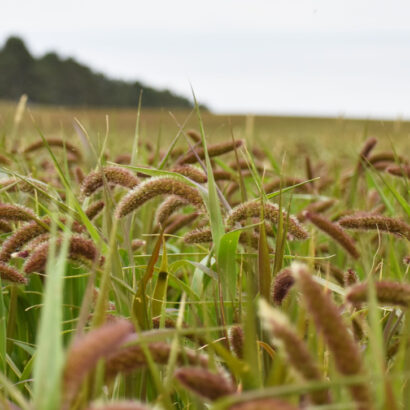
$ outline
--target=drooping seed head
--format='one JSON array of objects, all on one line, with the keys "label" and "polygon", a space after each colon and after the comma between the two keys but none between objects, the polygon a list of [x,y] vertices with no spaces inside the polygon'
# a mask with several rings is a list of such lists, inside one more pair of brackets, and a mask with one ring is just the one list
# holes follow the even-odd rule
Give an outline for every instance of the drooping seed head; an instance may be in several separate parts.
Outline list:
[{"label": "drooping seed head", "polygon": [[188,244],[205,243],[212,242],[212,233],[210,228],[204,227],[206,228],[200,228],[186,233],[183,238],[184,242]]},{"label": "drooping seed head", "polygon": [[85,211],[86,216],[91,220],[95,218],[103,209],[105,205],[104,201],[103,200],[99,200],[92,203],[91,203]]},{"label": "drooping seed head", "polygon": [[[131,336],[127,342],[127,346],[117,350],[110,355],[106,361],[105,372],[107,380],[114,378],[118,373],[129,373],[138,368],[146,367],[148,362],[143,349],[140,344],[131,344],[132,341],[137,341],[137,337]],[[164,342],[153,342],[146,345],[147,349],[151,355],[153,362],[159,365],[166,365],[169,360],[172,346]],[[192,350],[186,348],[177,352],[177,363],[180,365],[187,364],[194,365],[198,365],[206,368],[208,365],[208,360],[207,356],[198,353]]]},{"label": "drooping seed head", "polygon": [[200,142],[202,138],[201,137],[200,133],[198,131],[191,129],[187,131],[186,134],[196,143]]},{"label": "drooping seed head", "polygon": [[179,196],[172,195],[167,198],[158,206],[155,219],[158,224],[164,225],[168,218],[177,210],[189,204],[184,198]]},{"label": "drooping seed head", "polygon": [[303,223],[306,218],[305,215],[306,210],[307,211],[317,213],[322,213],[326,211],[335,204],[336,200],[334,199],[329,199],[327,200],[326,200],[314,202],[310,204],[302,211],[297,215],[298,220]]},{"label": "drooping seed head", "polygon": [[182,181],[174,178],[166,177],[159,177],[155,178],[151,178],[141,184],[126,194],[117,205],[115,212],[115,216],[119,219],[127,215],[137,209],[146,202],[151,199],[160,195],[175,195],[184,199],[193,205],[198,208],[202,208],[203,204],[202,198],[198,190]]},{"label": "drooping seed head", "polygon": [[[97,262],[99,255],[99,253],[93,241],[80,235],[74,235],[70,238],[68,256],[72,260],[90,264]],[[24,266],[24,273],[29,274],[35,272],[42,272],[45,270],[49,252],[50,243],[48,241],[41,244],[34,249]],[[59,238],[57,240],[57,245],[61,245],[63,239]]]},{"label": "drooping seed head", "polygon": [[410,178],[410,166],[404,164],[400,166],[398,165],[390,165],[387,169],[386,167],[386,171],[392,175],[400,177],[409,178]]},{"label": "drooping seed head", "polygon": [[20,221],[31,221],[36,219],[36,216],[32,210],[26,207],[19,205],[12,204],[6,203],[0,203],[0,217],[7,220]]},{"label": "drooping seed head", "polygon": [[339,220],[340,225],[347,229],[364,230],[378,230],[382,232],[394,234],[399,237],[403,237],[410,241],[410,226],[400,219],[371,213],[360,213],[356,214],[350,215],[344,217]]},{"label": "drooping seed head", "polygon": [[[331,298],[329,294],[324,292],[321,286],[313,279],[306,266],[296,262],[291,265],[291,269],[308,311],[312,317],[318,330],[320,330],[329,349],[333,355],[336,366],[340,373],[346,376],[359,375],[364,373],[364,369],[359,347],[353,338],[352,334],[347,327],[342,318],[338,308]],[[368,385],[364,383],[358,383],[349,386],[350,391],[357,404],[359,409],[363,410],[372,409],[371,396]]]},{"label": "drooping seed head", "polygon": [[230,344],[237,357],[242,359],[244,355],[243,349],[244,347],[244,333],[241,325],[235,325],[230,328],[229,335]]},{"label": "drooping seed head", "polygon": [[172,168],[171,167],[171,171],[182,175],[185,176],[198,183],[203,183],[207,182],[207,177],[205,173],[200,169],[194,166],[190,165],[177,165]]},{"label": "drooping seed head", "polygon": [[[229,230],[238,222],[240,222],[249,218],[260,218],[261,212],[261,203],[257,200],[251,200],[237,206],[231,210],[226,219],[226,224]],[[308,234],[304,228],[299,223],[296,217],[289,215],[284,211],[282,210],[284,223],[288,222],[287,230],[291,237],[295,239],[303,240],[308,238]],[[264,204],[264,218],[274,224],[278,224],[280,218],[279,207],[275,204],[268,202]]]},{"label": "drooping seed head", "polygon": [[0,219],[0,232],[7,233],[11,232],[12,231],[12,227],[6,220],[2,219]]},{"label": "drooping seed head", "polygon": [[133,188],[139,184],[139,179],[130,171],[128,169],[116,166],[108,166],[95,171],[93,171],[84,178],[81,189],[83,195],[87,196],[91,195],[99,189],[104,186],[104,180],[108,183],[122,186],[129,189]]},{"label": "drooping seed head", "polygon": [[[208,152],[209,157],[213,157],[221,155],[230,152],[239,147],[243,145],[244,141],[242,140],[237,140],[233,142],[231,141],[207,146]],[[205,158],[205,152],[203,147],[199,147],[194,150],[189,152],[179,160],[179,164],[188,164],[197,162],[199,157],[201,160]]]},{"label": "drooping seed head", "polygon": [[272,289],[272,298],[273,302],[277,305],[281,305],[294,283],[294,278],[289,268],[284,268],[278,273],[274,279]]},{"label": "drooping seed head", "polygon": [[[262,321],[262,325],[270,335],[273,343],[279,345],[284,352],[288,361],[296,372],[305,380],[314,381],[322,381],[323,377],[316,362],[310,353],[304,341],[298,335],[296,331],[289,322],[286,316],[276,309],[271,308],[265,300],[259,300],[259,315]],[[323,404],[331,402],[328,390],[319,390],[310,393],[313,404]]]},{"label": "drooping seed head", "polygon": [[[62,139],[56,138],[50,138],[46,139],[47,143],[50,147],[59,147],[65,149],[67,153],[71,153],[77,161],[80,161],[82,157],[80,152],[77,147],[70,143]],[[42,148],[47,147],[43,140],[39,140],[26,147],[23,151],[24,154],[30,153]]]},{"label": "drooping seed head", "polygon": [[210,372],[209,370],[197,367],[184,367],[177,369],[174,373],[174,377],[186,388],[197,395],[212,401],[227,395],[233,394],[236,390],[235,386],[232,383],[225,375]]},{"label": "drooping seed head", "polygon": [[18,270],[11,266],[5,263],[0,261],[0,275],[3,280],[7,280],[11,282],[22,284],[27,284],[27,278],[20,274]]},{"label": "drooping seed head", "polygon": [[378,141],[376,138],[371,137],[366,140],[361,151],[359,155],[359,160],[357,166],[357,170],[361,170],[364,162],[365,164],[370,153],[376,145]]},{"label": "drooping seed head", "polygon": [[167,226],[164,232],[164,234],[170,235],[175,233],[184,227],[188,225],[194,221],[198,216],[199,214],[195,212],[193,213],[182,215],[178,215],[173,222],[168,225]]},{"label": "drooping seed head", "polygon": [[77,392],[87,374],[94,369],[100,359],[106,357],[119,347],[133,331],[134,328],[131,322],[123,319],[118,319],[112,322],[109,322],[98,328],[77,339],[69,349],[67,353],[65,366],[63,376],[63,391],[65,406],[67,408]]},{"label": "drooping seed head", "polygon": [[[374,283],[377,298],[379,303],[387,305],[400,306],[406,307],[410,306],[410,285],[405,283],[383,280]],[[368,295],[368,283],[359,283],[350,287],[346,295],[346,300],[353,304],[360,304],[367,301]]]},{"label": "drooping seed head", "polygon": [[353,239],[337,224],[330,221],[326,218],[320,215],[309,211],[305,211],[305,217],[317,227],[328,235],[341,245],[353,258],[358,259],[360,254],[356,247]]}]

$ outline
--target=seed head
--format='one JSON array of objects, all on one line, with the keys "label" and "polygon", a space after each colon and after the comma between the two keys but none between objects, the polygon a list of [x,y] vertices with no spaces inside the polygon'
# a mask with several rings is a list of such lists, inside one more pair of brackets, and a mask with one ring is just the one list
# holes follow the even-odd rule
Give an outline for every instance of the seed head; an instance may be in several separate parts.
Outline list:
[{"label": "seed head", "polygon": [[190,213],[192,214],[180,215],[173,221],[173,222],[168,225],[167,226],[164,232],[166,234],[170,235],[175,233],[192,222],[198,217],[198,213]]},{"label": "seed head", "polygon": [[241,325],[235,325],[230,328],[229,337],[230,343],[233,351],[234,351],[238,358],[242,359],[244,355],[243,356],[244,338],[244,333]]},{"label": "seed head", "polygon": [[320,215],[309,211],[305,211],[305,217],[309,220],[318,228],[324,232],[340,244],[353,258],[358,259],[360,254],[356,247],[353,239],[337,224],[330,221],[324,217]]},{"label": "seed head", "polygon": [[201,141],[201,136],[199,132],[195,130],[191,129],[192,130],[189,130],[185,133],[196,143],[197,143]]},{"label": "seed head", "polygon": [[186,388],[196,394],[204,398],[212,401],[227,395],[233,394],[236,390],[235,386],[232,383],[225,375],[213,373],[206,369],[195,367],[185,367],[177,369],[174,373],[174,377]]},{"label": "seed head", "polygon": [[75,167],[74,171],[76,179],[79,184],[82,184],[85,177],[83,170],[82,171],[81,167],[77,166],[78,167]]},{"label": "seed head", "polygon": [[182,197],[171,195],[162,202],[157,209],[156,216],[156,222],[161,225],[164,225],[167,220],[174,212],[182,207],[186,206],[189,203]]},{"label": "seed head", "polygon": [[131,189],[138,185],[139,181],[137,177],[130,171],[128,169],[116,166],[108,166],[98,170],[94,171],[89,174],[84,178],[81,189],[83,195],[88,196],[92,195],[97,190],[104,186],[104,180],[108,183],[119,185]]},{"label": "seed head", "polygon": [[355,285],[358,281],[359,283],[359,279],[356,272],[352,269],[348,269],[346,273],[345,271],[344,278],[344,283],[345,287],[349,287]]},{"label": "seed head", "polygon": [[210,228],[204,227],[206,228],[200,228],[186,233],[183,238],[184,242],[188,244],[205,243],[212,242],[212,233]]},{"label": "seed head", "polygon": [[334,199],[328,199],[330,200],[326,200],[314,202],[310,204],[302,211],[297,215],[297,217],[300,222],[304,222],[306,218],[304,213],[307,211],[317,213],[322,213],[326,211],[335,204],[336,200]]},{"label": "seed head", "polygon": [[[259,313],[263,327],[267,330],[271,337],[274,344],[278,344],[285,353],[287,360],[303,379],[311,381],[322,381],[323,378],[316,362],[310,353],[304,341],[298,335],[296,331],[289,322],[286,316],[282,314],[279,310],[271,308],[266,301],[260,299],[259,306]],[[319,390],[311,393],[310,395],[314,404],[324,404],[330,402],[329,392],[326,390]]]},{"label": "seed head", "polygon": [[[82,157],[80,151],[72,144],[68,142],[58,138],[51,138],[46,140],[49,146],[59,147],[65,149],[69,153],[70,153],[75,157],[76,161],[80,161]],[[35,151],[42,148],[47,147],[43,140],[35,142],[24,149],[23,153],[27,154]]]},{"label": "seed head", "polygon": [[[333,355],[336,366],[340,373],[346,376],[358,375],[364,373],[363,365],[359,347],[348,329],[341,316],[339,309],[332,300],[329,294],[324,292],[322,288],[312,277],[305,265],[298,263],[292,263],[291,269],[301,293],[308,311],[312,317],[317,327],[321,332],[329,349]],[[372,409],[370,392],[367,384],[360,383],[348,386],[352,395],[361,410]]]},{"label": "seed head", "polygon": [[[261,214],[261,205],[259,201],[255,200],[252,200],[241,204],[231,210],[227,217],[226,222],[228,229],[230,229],[238,222],[240,222],[248,218],[259,218]],[[290,215],[289,218],[285,211],[282,210],[284,222],[288,221],[288,232],[293,238],[302,240],[308,238],[308,234],[300,224],[296,217]],[[269,221],[273,224],[278,224],[280,215],[279,212],[279,207],[275,204],[268,202],[264,204],[264,213],[265,219]]]},{"label": "seed head", "polygon": [[139,185],[124,196],[118,204],[114,215],[119,219],[127,215],[138,208],[149,200],[160,195],[176,195],[184,199],[198,208],[202,208],[203,202],[199,191],[195,188],[177,179],[168,177],[159,177],[155,178],[151,178]]},{"label": "seed head", "polygon": [[[242,140],[237,140],[233,142],[232,141],[211,145],[208,146],[208,153],[209,157],[213,157],[221,155],[230,152],[239,147],[243,145],[244,141]],[[186,164],[195,163],[198,161],[197,156],[200,160],[205,158],[205,152],[203,147],[197,147],[194,152],[192,151],[189,152],[179,160],[179,164]]]},{"label": "seed head", "polygon": [[105,205],[104,201],[103,200],[99,200],[92,203],[89,206],[85,211],[86,216],[91,220],[95,218],[103,209]]},{"label": "seed head", "polygon": [[[147,365],[147,360],[143,350],[139,344],[130,344],[112,353],[107,360],[105,369],[107,379],[111,379],[119,373],[129,373],[136,369],[144,367]],[[171,351],[171,346],[164,342],[152,342],[146,346],[152,357],[152,359],[156,364],[163,365],[167,365]],[[177,363],[181,365],[185,363],[192,365],[199,365],[203,367],[208,367],[208,357],[201,355],[192,350],[186,348],[177,352]],[[129,342],[136,341],[136,337],[128,339],[127,343]]]},{"label": "seed head", "polygon": [[377,230],[388,233],[394,234],[400,237],[403,237],[410,241],[410,226],[400,219],[370,213],[360,213],[343,217],[339,220],[339,224],[345,228],[349,229],[364,230]]},{"label": "seed head", "polygon": [[294,279],[291,272],[290,268],[283,268],[277,275],[274,279],[272,290],[272,298],[273,302],[277,305],[281,305],[294,283]]},{"label": "seed head", "polygon": [[198,183],[203,183],[207,182],[207,177],[205,173],[200,169],[194,166],[190,165],[175,165],[171,170],[171,171],[182,175],[185,176]]},{"label": "seed head", "polygon": [[114,162],[118,164],[120,164],[129,165],[131,162],[131,155],[127,153],[123,153],[125,154],[120,154],[115,158]]},{"label": "seed head", "polygon": [[132,239],[131,246],[132,250],[135,251],[142,247],[146,245],[146,241],[139,239],[134,239],[133,241]]},{"label": "seed head", "polygon": [[402,163],[405,164],[408,162],[407,159],[402,156],[398,155],[393,154],[395,153],[389,152],[381,152],[371,156],[368,158],[368,162],[374,166],[379,163],[396,162]]},{"label": "seed head", "polygon": [[0,219],[0,232],[7,233],[12,231],[12,227],[11,226],[6,220],[2,219]]},{"label": "seed head", "polygon": [[[410,284],[384,280],[383,281],[379,281],[374,284],[378,301],[382,304],[391,305],[396,305],[406,307],[410,306]],[[360,304],[367,301],[368,289],[367,283],[359,283],[350,287],[346,295],[346,300],[353,304]]]},{"label": "seed head", "polygon": [[392,175],[400,177],[410,178],[410,166],[408,165],[404,165],[404,164],[400,166],[396,165],[389,166],[386,170],[386,171]]},{"label": "seed head", "polygon": [[129,321],[122,319],[118,319],[112,322],[108,322],[99,328],[93,330],[75,341],[69,349],[67,353],[67,357],[63,376],[63,387],[64,401],[67,408],[77,392],[87,374],[95,367],[99,359],[106,357],[118,348],[133,331],[133,325]]},{"label": "seed head", "polygon": [[17,283],[23,284],[27,284],[27,279],[22,275],[13,267],[3,262],[0,262],[0,275],[2,279]]},{"label": "seed head", "polygon": [[30,221],[36,219],[36,216],[32,210],[26,207],[18,205],[6,203],[0,203],[0,218],[16,221]]},{"label": "seed head", "polygon": [[359,161],[357,165],[357,169],[361,171],[364,162],[365,164],[370,153],[376,145],[378,141],[376,138],[368,138],[365,142],[359,156]]}]

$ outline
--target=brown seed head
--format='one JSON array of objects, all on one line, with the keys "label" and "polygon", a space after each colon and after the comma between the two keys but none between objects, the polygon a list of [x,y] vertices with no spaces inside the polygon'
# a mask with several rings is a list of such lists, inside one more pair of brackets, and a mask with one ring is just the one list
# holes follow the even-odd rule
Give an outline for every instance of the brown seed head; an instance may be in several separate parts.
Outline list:
[{"label": "brown seed head", "polygon": [[243,358],[244,337],[244,333],[241,325],[235,325],[230,328],[229,337],[230,343],[233,351],[234,351],[238,358]]},{"label": "brown seed head", "polygon": [[[269,333],[274,344],[278,344],[285,353],[287,360],[295,370],[303,379],[311,381],[322,381],[323,377],[316,362],[310,353],[304,341],[298,335],[296,331],[290,324],[286,316],[282,314],[279,310],[271,308],[266,301],[260,299],[259,308],[259,313],[263,326]],[[313,404],[323,404],[331,402],[328,390],[319,390],[310,393]]]},{"label": "brown seed head", "polygon": [[400,237],[403,237],[410,241],[410,226],[400,219],[370,213],[359,213],[357,214],[349,215],[344,217],[339,220],[339,224],[345,228],[349,229],[366,230],[377,230],[388,233],[394,234]]},{"label": "brown seed head", "polygon": [[[255,200],[252,200],[241,204],[231,210],[226,219],[226,224],[229,230],[238,222],[240,222],[249,218],[259,218],[261,214],[261,205],[259,201]],[[282,211],[284,222],[288,221],[287,231],[295,239],[303,240],[308,238],[308,234],[300,224],[296,217],[290,215],[289,218],[285,211]],[[275,204],[268,202],[264,203],[264,213],[265,219],[269,221],[273,224],[278,224],[280,215],[279,212],[279,207]]]},{"label": "brown seed head", "polygon": [[13,267],[3,262],[0,262],[0,275],[2,279],[17,283],[23,284],[27,284],[27,279],[22,275]]},{"label": "brown seed head", "polygon": [[176,195],[184,199],[198,208],[202,208],[203,204],[202,197],[197,189],[177,179],[168,177],[159,177],[155,178],[151,178],[141,184],[124,196],[118,204],[115,213],[116,218],[120,219],[138,208],[149,200],[160,195]]},{"label": "brown seed head", "polygon": [[324,232],[340,244],[353,258],[358,259],[360,254],[356,247],[353,239],[337,224],[330,221],[324,217],[320,215],[309,211],[305,211],[305,217],[309,220],[318,228]]},{"label": "brown seed head", "polygon": [[92,203],[91,203],[85,211],[86,216],[91,220],[95,218],[103,209],[105,205],[104,201],[103,200],[99,200]]},{"label": "brown seed head", "polygon": [[305,218],[305,216],[304,212],[308,211],[311,212],[318,213],[322,213],[326,211],[335,204],[336,200],[334,199],[328,199],[330,200],[326,200],[314,202],[310,204],[302,211],[297,215],[297,217],[300,222],[304,222]]},{"label": "brown seed head", "polygon": [[[324,292],[321,286],[313,279],[306,266],[299,263],[292,263],[291,268],[297,284],[302,294],[306,307],[313,319],[317,327],[321,332],[329,349],[333,355],[336,366],[340,373],[346,376],[358,375],[364,373],[363,363],[359,347],[353,338],[352,334],[348,329],[341,316],[339,309],[332,300],[329,294]],[[372,409],[370,392],[367,384],[362,383],[358,383],[349,386],[352,395],[361,410],[365,410]]]},{"label": "brown seed head", "polygon": [[290,289],[294,283],[294,279],[291,272],[290,268],[283,268],[277,275],[274,279],[272,290],[272,298],[273,302],[277,305],[281,305],[281,304],[287,295]]},{"label": "brown seed head", "polygon": [[195,367],[184,367],[177,369],[174,373],[174,377],[186,388],[196,394],[204,398],[212,401],[227,395],[233,394],[236,390],[235,386],[232,383],[227,377],[221,374],[213,373],[206,369]]},{"label": "brown seed head", "polygon": [[158,224],[164,225],[168,218],[177,210],[189,204],[184,198],[179,196],[172,195],[167,198],[158,206],[155,219]]},{"label": "brown seed head", "polygon": [[179,215],[173,222],[168,225],[167,226],[164,232],[164,234],[166,234],[170,235],[175,233],[192,222],[197,218],[199,214],[197,213],[191,213],[189,214],[183,215]]},{"label": "brown seed head", "polygon": [[194,166],[190,165],[177,165],[172,168],[171,167],[171,171],[182,175],[185,176],[198,183],[203,183],[207,182],[207,177],[205,173],[200,169]]},{"label": "brown seed head", "polygon": [[[230,141],[222,143],[211,145],[208,146],[208,153],[209,157],[218,156],[232,151],[236,148],[238,148],[243,145],[244,141],[242,140],[237,140],[234,142]],[[203,147],[197,147],[194,152],[192,151],[189,152],[177,162],[181,164],[185,164],[196,163],[199,159],[205,159],[205,152]]]},{"label": "brown seed head", "polygon": [[400,166],[396,165],[392,165],[387,168],[386,171],[392,175],[400,177],[410,178],[410,166],[404,164]]},{"label": "brown seed head", "polygon": [[84,178],[81,189],[83,195],[88,196],[92,195],[97,190],[104,186],[104,180],[108,183],[118,185],[131,189],[138,185],[139,181],[137,177],[130,171],[128,169],[116,166],[107,166],[99,170],[93,171]]},{"label": "brown seed head", "polygon": [[0,203],[0,217],[7,220],[20,221],[29,221],[33,220],[37,217],[32,210],[26,207],[18,205],[6,203]]},{"label": "brown seed head", "polygon": [[[65,149],[69,153],[73,155],[77,161],[80,161],[82,156],[79,150],[72,144],[62,139],[56,138],[49,138],[51,139],[46,139],[47,143],[51,147],[59,147]],[[35,142],[24,149],[23,152],[24,154],[30,153],[42,148],[45,148],[46,146],[43,140]]]},{"label": "brown seed head", "polygon": [[210,228],[204,227],[206,228],[201,228],[188,232],[185,234],[183,239],[185,243],[190,244],[201,243],[205,243],[212,242],[212,233]]},{"label": "brown seed head", "polygon": [[[379,281],[374,284],[378,301],[382,304],[391,305],[396,305],[406,307],[410,306],[410,284],[384,280],[383,281]],[[351,286],[346,295],[346,300],[353,304],[360,304],[367,301],[368,289],[367,283],[361,283]]]}]

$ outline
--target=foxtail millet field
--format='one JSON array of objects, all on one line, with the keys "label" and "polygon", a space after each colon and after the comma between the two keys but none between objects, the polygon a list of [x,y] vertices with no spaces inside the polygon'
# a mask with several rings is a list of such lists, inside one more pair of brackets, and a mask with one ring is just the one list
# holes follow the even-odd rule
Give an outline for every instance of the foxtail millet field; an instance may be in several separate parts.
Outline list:
[{"label": "foxtail millet field", "polygon": [[24,97],[17,106],[0,103],[0,277],[0,408],[17,410],[146,409],[282,410],[303,409],[407,409],[410,402],[410,232],[409,177],[410,123],[402,121],[374,121],[316,118],[220,116],[198,110],[173,112],[117,109],[65,109],[26,106]]}]

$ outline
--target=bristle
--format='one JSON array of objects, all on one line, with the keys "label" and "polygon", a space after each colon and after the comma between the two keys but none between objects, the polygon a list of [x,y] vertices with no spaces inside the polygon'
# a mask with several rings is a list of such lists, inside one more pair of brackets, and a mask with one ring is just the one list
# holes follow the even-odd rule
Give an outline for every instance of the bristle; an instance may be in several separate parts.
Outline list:
[{"label": "bristle", "polygon": [[186,388],[197,395],[212,401],[234,393],[236,389],[230,380],[225,376],[221,374],[213,373],[206,369],[195,367],[185,367],[177,369],[174,373],[174,377]]},{"label": "bristle", "polygon": [[[233,227],[236,223],[247,219],[248,218],[259,218],[261,213],[261,205],[259,201],[255,200],[251,200],[233,208],[226,218],[226,224],[229,229]],[[284,223],[288,222],[287,230],[289,234],[293,236],[296,239],[303,240],[308,238],[308,234],[300,224],[296,217],[292,216],[288,216],[286,212],[282,211]],[[268,202],[264,204],[264,213],[265,219],[276,225],[279,221],[279,207],[275,204]]]},{"label": "bristle", "polygon": [[64,399],[67,409],[72,399],[77,392],[87,374],[94,369],[100,359],[106,357],[117,349],[133,331],[134,328],[131,322],[122,319],[118,319],[113,322],[107,323],[97,329],[95,329],[75,341],[68,351],[63,376],[63,385]]},{"label": "bristle", "polygon": [[339,220],[339,224],[345,228],[359,230],[378,230],[384,232],[393,234],[410,240],[410,226],[400,219],[370,213],[360,213],[343,217]]},{"label": "bristle", "polygon": [[[238,148],[243,145],[244,141],[242,140],[237,140],[233,142],[231,141],[216,144],[208,146],[208,153],[209,157],[213,157],[221,155],[232,151],[236,148]],[[183,157],[179,160],[179,164],[188,164],[197,162],[199,157],[201,160],[205,158],[205,152],[203,147],[197,147],[194,152],[190,151]]]},{"label": "bristle", "polygon": [[[310,353],[304,341],[298,335],[296,331],[290,324],[286,316],[276,309],[271,308],[265,300],[260,300],[259,305],[259,313],[263,326],[270,335],[274,344],[279,344],[286,355],[287,360],[302,378],[309,381],[322,381],[323,377],[316,362]],[[310,393],[313,404],[323,404],[331,402],[328,390],[318,390]]]},{"label": "bristle", "polygon": [[328,235],[340,244],[353,258],[358,259],[360,254],[356,247],[353,239],[337,224],[332,222],[320,215],[309,211],[305,211],[305,217],[317,227]]},{"label": "bristle", "polygon": [[198,183],[203,183],[207,182],[207,177],[205,173],[200,169],[194,166],[190,165],[178,165],[171,168],[171,171],[182,175],[185,176]]},{"label": "bristle", "polygon": [[184,198],[179,196],[171,195],[162,202],[158,207],[156,213],[155,219],[157,224],[164,225],[168,218],[177,210],[189,204]]},{"label": "bristle", "polygon": [[[336,366],[340,373],[346,376],[360,375],[364,373],[364,369],[359,347],[353,338],[351,333],[342,319],[339,309],[332,300],[328,293],[325,293],[320,285],[314,281],[306,266],[299,263],[292,263],[291,268],[297,284],[302,294],[305,304],[317,327],[322,333],[326,343],[333,355]],[[360,410],[368,410],[372,409],[370,392],[367,384],[362,383],[358,383],[349,386],[350,391]]]},{"label": "bristle", "polygon": [[177,179],[168,177],[159,177],[149,179],[135,188],[122,198],[118,204],[115,213],[116,218],[122,218],[138,208],[149,200],[160,195],[176,195],[184,199],[198,208],[202,208],[203,204],[202,198],[198,190]]},{"label": "bristle", "polygon": [[3,280],[7,280],[11,282],[23,284],[27,284],[27,278],[26,278],[22,275],[13,267],[5,263],[0,261],[0,275]]},{"label": "bristle", "polygon": [[[383,280],[374,283],[375,288],[378,301],[382,304],[409,307],[410,303],[410,285],[405,283]],[[360,304],[367,301],[368,295],[368,287],[367,283],[359,283],[350,287],[346,295],[346,300],[353,304]]]},{"label": "bristle", "polygon": [[[131,345],[131,344],[112,353],[107,360],[105,369],[107,378],[111,379],[119,373],[129,373],[136,369],[147,366],[147,360],[144,351],[140,345],[135,344]],[[153,362],[160,365],[165,365],[168,363],[171,351],[171,345],[164,342],[154,342],[146,344],[147,350],[150,352]],[[187,363],[191,365],[199,365],[203,367],[208,367],[208,357],[199,354],[187,348],[177,352],[177,363],[183,365],[181,364]]]},{"label": "bristle", "polygon": [[81,189],[83,195],[88,196],[92,195],[96,191],[104,186],[104,180],[108,183],[119,185],[131,189],[135,187],[139,184],[139,179],[130,171],[128,169],[116,166],[108,166],[104,167],[100,170],[93,171],[84,178]]},{"label": "bristle", "polygon": [[287,295],[290,289],[294,283],[294,279],[291,272],[289,268],[284,268],[278,273],[274,279],[272,287],[272,298],[273,302],[277,305],[281,305],[281,304]]},{"label": "bristle", "polygon": [[103,209],[105,205],[104,201],[103,200],[99,200],[92,203],[91,203],[85,211],[86,216],[91,220],[95,218]]}]

